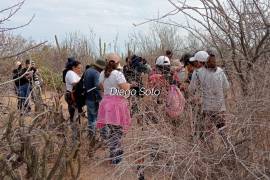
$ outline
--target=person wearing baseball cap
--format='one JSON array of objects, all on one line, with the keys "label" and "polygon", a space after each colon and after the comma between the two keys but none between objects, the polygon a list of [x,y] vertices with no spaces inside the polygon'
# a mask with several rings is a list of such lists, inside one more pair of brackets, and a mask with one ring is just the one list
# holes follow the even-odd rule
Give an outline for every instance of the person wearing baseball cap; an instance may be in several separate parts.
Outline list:
[{"label": "person wearing baseball cap", "polygon": [[198,69],[204,66],[207,61],[208,61],[209,55],[206,51],[198,51],[194,56],[190,58],[190,62],[193,62],[195,67]]},{"label": "person wearing baseball cap", "polygon": [[117,164],[121,162],[123,153],[123,150],[121,146],[121,140],[123,133],[129,129],[131,125],[131,117],[127,99],[126,98],[129,92],[131,84],[127,83],[125,76],[122,72],[117,70],[121,59],[119,55],[115,53],[111,53],[106,56],[106,61],[107,63],[104,71],[101,72],[99,79],[100,88],[105,92],[99,106],[96,127],[101,129],[101,136],[107,143],[110,152],[111,162],[113,164]]},{"label": "person wearing baseball cap", "polygon": [[211,134],[213,130],[212,126],[214,125],[218,130],[218,132],[221,136],[225,146],[228,148],[229,146],[228,140],[223,128],[225,125],[225,120],[223,116],[226,110],[226,104],[225,102],[226,92],[230,88],[229,83],[225,73],[221,68],[216,66],[216,60],[214,55],[210,53],[210,55],[204,51],[200,51],[195,54],[194,59],[203,64],[203,66],[198,69],[193,73],[192,78],[189,88],[190,94],[194,96],[195,92],[199,92],[199,96],[201,96],[202,103],[201,104],[202,111],[203,113],[201,118],[197,122],[197,128],[198,126],[197,132],[199,136],[200,140],[207,144],[213,150],[213,144],[211,138]]},{"label": "person wearing baseball cap", "polygon": [[164,74],[168,74],[170,71],[170,64],[171,66],[170,59],[166,56],[159,56],[156,60],[155,65],[156,63],[156,70],[161,73]]}]

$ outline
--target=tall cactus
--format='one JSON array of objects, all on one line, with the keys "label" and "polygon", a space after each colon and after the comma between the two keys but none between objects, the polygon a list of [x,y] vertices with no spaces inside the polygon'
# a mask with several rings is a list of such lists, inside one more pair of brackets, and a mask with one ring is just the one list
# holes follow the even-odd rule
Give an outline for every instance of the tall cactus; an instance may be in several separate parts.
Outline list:
[{"label": "tall cactus", "polygon": [[104,57],[106,53],[106,42],[104,42],[103,57]]},{"label": "tall cactus", "polygon": [[102,57],[102,51],[101,38],[99,38],[99,45],[100,57]]}]

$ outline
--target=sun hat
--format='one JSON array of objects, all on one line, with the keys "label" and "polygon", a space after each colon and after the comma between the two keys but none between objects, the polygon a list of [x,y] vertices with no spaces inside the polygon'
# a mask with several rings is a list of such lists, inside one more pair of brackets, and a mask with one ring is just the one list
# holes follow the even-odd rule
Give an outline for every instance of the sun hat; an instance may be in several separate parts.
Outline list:
[{"label": "sun hat", "polygon": [[121,58],[120,57],[118,54],[114,53],[109,53],[108,55],[107,53],[106,60],[107,62],[112,61],[116,62],[114,63],[119,63]]},{"label": "sun hat", "polygon": [[103,70],[104,68],[105,70],[106,62],[104,60],[98,59],[92,64],[92,65],[99,68]]}]

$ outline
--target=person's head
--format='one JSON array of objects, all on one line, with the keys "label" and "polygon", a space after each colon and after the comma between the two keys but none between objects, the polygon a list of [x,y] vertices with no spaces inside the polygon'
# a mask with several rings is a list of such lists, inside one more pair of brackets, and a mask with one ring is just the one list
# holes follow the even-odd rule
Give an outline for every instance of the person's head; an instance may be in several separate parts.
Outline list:
[{"label": "person's head", "polygon": [[25,64],[26,68],[29,68],[31,66],[30,61],[29,59],[26,59]]},{"label": "person's head", "polygon": [[82,66],[80,62],[79,61],[75,61],[72,63],[72,67],[71,70],[78,74],[81,74],[82,72]]},{"label": "person's head", "polygon": [[195,67],[198,68],[200,68],[204,66],[208,60],[209,54],[205,51],[197,51],[199,52],[195,53],[194,58]]},{"label": "person's head", "polygon": [[107,55],[106,60],[106,64],[107,62],[105,69],[105,77],[108,78],[113,70],[117,70],[115,69],[119,68],[120,63],[120,59],[121,59],[119,55],[115,53],[111,53]]},{"label": "person's head", "polygon": [[106,65],[106,62],[104,60],[98,59],[92,64],[95,69],[100,72],[105,69]]},{"label": "person's head", "polygon": [[147,60],[144,58],[143,57],[142,62],[143,64],[147,64]]},{"label": "person's head", "polygon": [[73,65],[73,63],[77,60],[73,57],[69,57],[67,60],[65,67],[66,69],[71,70]]},{"label": "person's head", "polygon": [[184,53],[181,57],[180,62],[184,64],[184,66],[186,66],[192,56],[190,53]]},{"label": "person's head", "polygon": [[88,69],[92,66],[90,65],[86,65],[85,68],[86,71]]},{"label": "person's head", "polygon": [[186,67],[188,72],[191,73],[193,72],[196,67],[195,65],[194,58],[195,57],[190,57],[190,59],[189,60],[185,62],[185,67]]},{"label": "person's head", "polygon": [[172,58],[173,54],[170,50],[166,50],[165,55],[166,53],[166,55],[170,60]]},{"label": "person's head", "polygon": [[19,61],[18,60],[15,64],[16,69],[21,69],[22,67],[22,63]]},{"label": "person's head", "polygon": [[170,59],[166,56],[159,56],[156,60],[156,68],[163,73],[167,73],[170,72],[170,64],[171,66]]},{"label": "person's head", "polygon": [[217,67],[216,62],[216,58],[214,54],[209,54],[209,57],[207,62],[206,65],[207,68],[215,69]]}]

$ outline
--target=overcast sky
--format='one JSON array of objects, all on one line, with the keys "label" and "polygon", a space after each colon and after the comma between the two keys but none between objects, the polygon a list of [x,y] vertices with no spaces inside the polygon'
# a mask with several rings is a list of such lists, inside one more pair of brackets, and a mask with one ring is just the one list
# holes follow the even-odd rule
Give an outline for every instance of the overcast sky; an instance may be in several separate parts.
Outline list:
[{"label": "overcast sky", "polygon": [[[26,0],[21,10],[16,15],[10,23],[19,25],[24,23],[35,13],[35,17],[32,23],[28,26],[15,32],[15,33],[20,34],[27,38],[31,38],[38,41],[47,40],[52,42],[55,34],[61,39],[68,33],[71,32],[79,31],[87,35],[91,29],[94,31],[97,37],[101,37],[108,42],[112,42],[118,33],[119,35],[119,41],[121,45],[125,40],[129,40],[127,35],[135,31],[148,31],[148,25],[143,25],[139,27],[134,27],[132,23],[139,23],[144,21],[148,18],[153,18],[158,16],[158,14],[162,14],[173,9],[173,7],[169,4],[167,0]],[[2,9],[19,1],[20,0],[1,0],[0,9]]]}]

